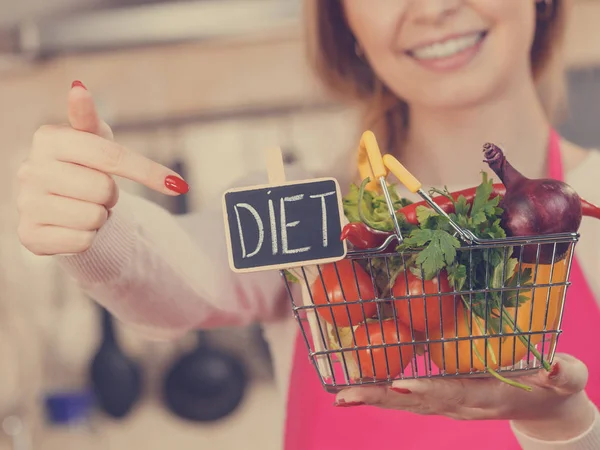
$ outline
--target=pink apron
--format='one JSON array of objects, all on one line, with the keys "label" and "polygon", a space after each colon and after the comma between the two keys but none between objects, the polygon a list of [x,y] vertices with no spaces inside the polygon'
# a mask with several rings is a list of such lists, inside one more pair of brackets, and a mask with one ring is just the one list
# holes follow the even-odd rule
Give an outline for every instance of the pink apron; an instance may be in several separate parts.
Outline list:
[{"label": "pink apron", "polygon": [[[314,368],[308,358],[304,342],[299,332],[295,350],[295,358],[289,387],[285,445],[285,450],[401,450],[468,449],[504,450],[521,449],[507,421],[457,421],[441,416],[421,416],[403,411],[385,410],[368,406],[344,408],[333,407],[334,396],[324,391]],[[595,347],[598,335],[593,331],[600,323],[600,309],[575,257],[572,268],[562,327],[565,331],[558,341],[558,352],[571,354],[587,364],[590,376],[587,391],[589,396],[595,404],[600,406],[600,355]],[[558,179],[564,179],[560,150],[560,137],[552,130],[549,146],[549,176]]]}]

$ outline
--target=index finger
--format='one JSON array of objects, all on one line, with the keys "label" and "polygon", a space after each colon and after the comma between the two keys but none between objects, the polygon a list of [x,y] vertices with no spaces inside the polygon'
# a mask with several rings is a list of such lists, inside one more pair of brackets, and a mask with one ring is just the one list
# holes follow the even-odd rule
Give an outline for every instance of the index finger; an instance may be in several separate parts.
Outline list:
[{"label": "index finger", "polygon": [[125,146],[90,133],[74,130],[68,126],[57,131],[59,135],[64,133],[66,135],[61,137],[61,145],[51,145],[55,158],[60,161],[73,163],[97,170],[112,175],[122,177],[141,184],[155,191],[168,195],[177,195],[187,193],[189,189],[188,185],[179,174],[164,166]]}]

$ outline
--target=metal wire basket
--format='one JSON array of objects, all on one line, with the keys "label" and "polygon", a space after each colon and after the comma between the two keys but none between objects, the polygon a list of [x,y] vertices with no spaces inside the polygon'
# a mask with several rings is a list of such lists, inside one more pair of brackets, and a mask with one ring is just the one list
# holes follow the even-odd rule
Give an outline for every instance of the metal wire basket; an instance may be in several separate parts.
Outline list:
[{"label": "metal wire basket", "polygon": [[[574,248],[579,236],[571,233],[498,239],[482,239],[455,223],[421,187],[420,183],[392,155],[381,156],[374,134],[368,131],[363,134],[359,147],[359,165],[363,179],[370,177],[372,189],[380,185],[396,230],[380,247],[364,250],[349,250],[345,258],[337,263],[309,265],[281,272],[311,360],[326,391],[336,392],[345,387],[388,383],[404,378],[465,377],[497,377],[511,384],[513,376],[544,367],[548,370],[556,351]],[[412,192],[420,195],[435,212],[447,218],[461,243],[456,253],[470,273],[475,269],[478,261],[497,258],[502,273],[478,273],[479,283],[474,283],[475,275],[459,289],[447,283],[442,272],[427,282],[414,276],[422,269],[413,261],[418,249],[397,252],[394,245],[404,242],[386,179],[390,172]],[[332,283],[336,286],[338,298],[330,298]],[[525,261],[523,254],[536,256]],[[549,261],[540,255],[552,255]],[[514,274],[509,279],[507,270]]]}]

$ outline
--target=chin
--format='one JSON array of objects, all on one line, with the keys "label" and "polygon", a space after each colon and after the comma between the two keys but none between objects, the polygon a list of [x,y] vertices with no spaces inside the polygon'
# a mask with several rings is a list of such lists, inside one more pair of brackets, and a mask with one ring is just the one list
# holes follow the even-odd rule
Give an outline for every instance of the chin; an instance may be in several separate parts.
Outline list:
[{"label": "chin", "polygon": [[503,91],[502,87],[504,83],[496,71],[496,77],[491,77],[478,72],[458,77],[447,77],[442,80],[420,83],[404,83],[400,86],[388,85],[391,90],[408,104],[410,108],[425,109],[431,110],[436,109],[444,110],[453,109],[462,109],[480,106],[498,96]]},{"label": "chin", "polygon": [[489,101],[497,96],[500,89],[500,83],[494,83],[491,79],[472,81],[464,79],[459,81],[443,83],[441,86],[431,86],[419,96],[410,96],[406,100],[411,107],[431,109],[462,109],[480,106]]}]

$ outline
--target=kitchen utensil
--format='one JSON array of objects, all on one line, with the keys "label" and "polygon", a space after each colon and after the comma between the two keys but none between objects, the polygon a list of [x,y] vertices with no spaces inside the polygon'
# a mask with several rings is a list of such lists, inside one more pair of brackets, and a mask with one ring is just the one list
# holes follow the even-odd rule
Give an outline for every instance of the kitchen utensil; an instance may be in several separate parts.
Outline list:
[{"label": "kitchen utensil", "polygon": [[116,339],[112,315],[104,308],[100,307],[102,328],[102,341],[92,361],[90,369],[93,390],[100,408],[111,417],[118,418],[123,418],[130,412],[140,396],[142,388],[142,379],[140,367],[123,352]]},{"label": "kitchen utensil", "polygon": [[2,428],[5,434],[11,438],[11,446],[12,450],[32,450],[31,440],[24,423],[20,416],[16,415],[10,415],[3,419],[2,424]]},{"label": "kitchen utensil", "polygon": [[188,420],[199,421],[216,421],[232,413],[239,405],[243,399],[247,383],[247,376],[243,365],[236,357],[219,349],[211,348],[207,343],[205,331],[198,331],[198,345],[194,350],[182,356],[172,367],[165,378],[164,393],[165,404],[177,415]]},{"label": "kitchen utensil", "polygon": [[45,397],[46,425],[42,440],[44,449],[78,450],[107,450],[109,446],[107,431],[95,417],[94,410],[94,400],[92,392],[85,388],[81,389],[75,388],[66,391],[56,392]]}]

